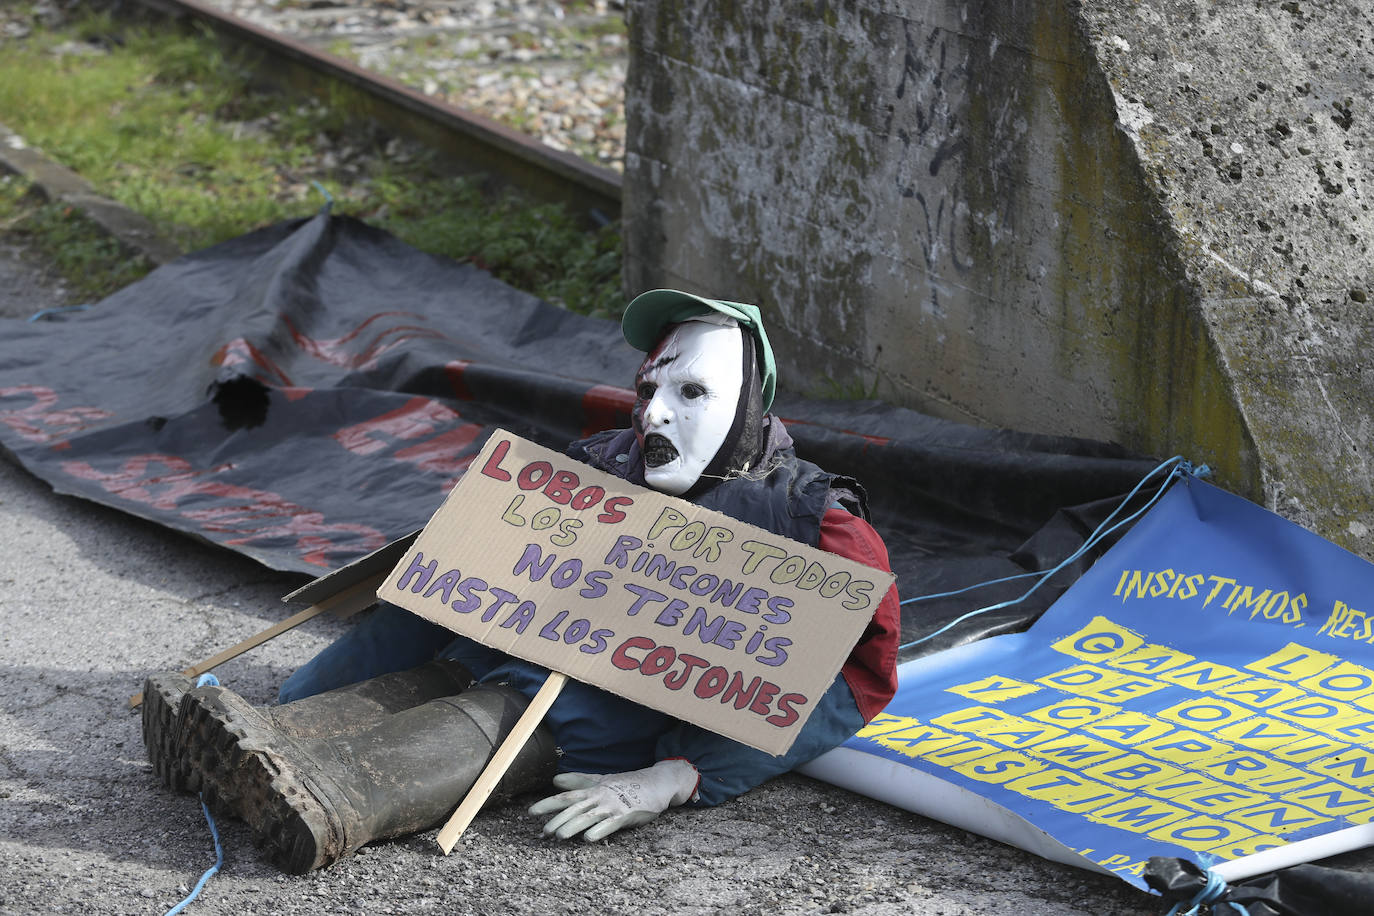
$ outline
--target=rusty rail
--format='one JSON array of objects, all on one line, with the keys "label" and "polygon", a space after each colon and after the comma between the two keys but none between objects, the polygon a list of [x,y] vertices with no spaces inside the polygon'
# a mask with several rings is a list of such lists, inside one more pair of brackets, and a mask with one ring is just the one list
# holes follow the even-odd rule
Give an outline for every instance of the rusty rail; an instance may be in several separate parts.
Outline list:
[{"label": "rusty rail", "polygon": [[339,98],[341,92],[357,115],[373,119],[394,134],[418,141],[441,154],[446,165],[457,173],[482,174],[500,184],[516,188],[532,199],[565,204],[587,223],[597,224],[620,217],[621,177],[616,171],[588,163],[575,155],[551,149],[535,139],[485,117],[436,100],[393,79],[370,72],[343,58],[307,46],[193,0],[137,0],[138,4],[151,12],[208,27],[227,46],[247,51],[257,77],[272,86]]}]

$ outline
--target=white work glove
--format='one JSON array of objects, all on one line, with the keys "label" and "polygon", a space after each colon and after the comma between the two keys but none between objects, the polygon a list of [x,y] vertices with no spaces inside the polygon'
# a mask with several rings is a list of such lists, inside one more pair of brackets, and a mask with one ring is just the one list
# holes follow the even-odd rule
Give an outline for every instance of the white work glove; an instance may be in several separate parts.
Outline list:
[{"label": "white work glove", "polygon": [[646,824],[669,807],[683,804],[694,795],[700,776],[693,765],[682,759],[660,761],[651,767],[625,773],[602,775],[579,773],[563,773],[553,777],[555,786],[568,791],[543,799],[530,807],[529,812],[534,815],[557,813],[543,826],[543,833],[567,839],[583,831],[586,841],[599,840],[623,828]]}]

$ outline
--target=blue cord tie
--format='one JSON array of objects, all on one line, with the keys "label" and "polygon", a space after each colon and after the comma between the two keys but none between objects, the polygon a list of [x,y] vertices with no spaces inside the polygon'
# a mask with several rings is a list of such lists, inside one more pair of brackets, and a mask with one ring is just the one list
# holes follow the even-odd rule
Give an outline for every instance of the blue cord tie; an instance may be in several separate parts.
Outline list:
[{"label": "blue cord tie", "polygon": [[47,318],[48,316],[70,312],[87,310],[91,308],[90,303],[75,305],[61,306],[46,308],[39,311],[30,316],[26,321],[33,322]]},{"label": "blue cord tie", "polygon": [[[1059,571],[1079,558],[1103,539],[1148,511],[1166,490],[1172,478],[1189,476],[1200,478],[1210,476],[1211,470],[1205,465],[1194,466],[1181,456],[1176,456],[1162,463],[1146,475],[1078,549],[1051,569],[1020,574],[979,583],[952,591],[914,597],[900,601],[901,605],[938,598],[949,597],[990,585],[1031,577],[1039,577],[1035,583],[1019,597],[977,609],[961,616],[925,636],[899,646],[899,651],[918,645],[935,637],[962,622],[977,615],[1015,605],[1026,599]],[[1158,490],[1143,507],[1110,527],[1106,527],[1130,501],[1150,480],[1166,470],[1168,472]]]},{"label": "blue cord tie", "polygon": [[[197,897],[211,877],[219,871],[223,863],[223,852],[216,824],[202,795],[200,799],[202,809],[213,839],[216,857],[215,864],[206,870],[188,896],[166,912],[163,916],[174,916],[179,913]],[[197,679],[196,686],[219,686],[219,680],[212,673],[204,673]]]},{"label": "blue cord tie", "polygon": [[[1207,870],[1207,883],[1186,904],[1182,901],[1176,902],[1165,916],[1198,916],[1200,906],[1215,903],[1226,891],[1228,883],[1213,871]],[[1220,906],[1228,907],[1241,916],[1250,916],[1247,908],[1242,904],[1231,902],[1223,902]],[[1186,910],[1179,910],[1185,905],[1190,907]],[[1212,907],[1213,911],[1217,911],[1217,907]]]},{"label": "blue cord tie", "polygon": [[208,881],[212,877],[220,870],[223,862],[223,851],[215,822],[202,797],[201,806],[207,822],[209,826],[214,843],[216,858],[215,864],[206,870],[188,896],[164,914],[164,916],[174,916],[179,913],[197,897]]}]

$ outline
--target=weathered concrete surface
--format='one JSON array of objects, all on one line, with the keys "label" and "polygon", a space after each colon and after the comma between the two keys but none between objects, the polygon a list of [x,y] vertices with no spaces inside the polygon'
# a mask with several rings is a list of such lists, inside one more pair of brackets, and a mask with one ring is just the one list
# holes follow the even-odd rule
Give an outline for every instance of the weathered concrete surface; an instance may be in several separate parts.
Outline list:
[{"label": "weathered concrete surface", "polygon": [[1099,61],[1111,82],[1128,136],[1168,213],[1202,314],[1219,351],[1234,399],[1257,448],[1266,499],[1283,513],[1369,557],[1374,557],[1374,272],[1370,249],[1374,218],[1374,7],[1367,2],[1233,4],[1220,7],[1158,1],[1141,4],[1101,3],[1085,5],[1084,19]]},{"label": "weathered concrete surface", "polygon": [[1361,249],[1373,226],[1367,204],[1370,92],[1364,78],[1374,32],[1356,3],[1332,4],[1319,15],[1262,3],[1202,12],[1194,3],[888,0],[842,3],[668,3],[646,0],[628,7],[632,52],[627,83],[626,291],[670,284],[764,304],[786,380],[809,392],[861,390],[939,415],[985,424],[1114,440],[1161,456],[1180,452],[1217,468],[1223,486],[1264,500],[1353,549],[1374,556],[1369,458],[1371,379],[1363,370],[1371,336],[1369,266]]}]

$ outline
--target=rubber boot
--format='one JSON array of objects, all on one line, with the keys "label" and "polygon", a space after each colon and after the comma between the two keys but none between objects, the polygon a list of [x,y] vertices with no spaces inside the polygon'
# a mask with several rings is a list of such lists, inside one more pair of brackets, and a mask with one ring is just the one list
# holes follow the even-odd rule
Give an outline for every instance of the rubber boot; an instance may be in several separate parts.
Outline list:
[{"label": "rubber boot", "polygon": [[[413,669],[384,675],[285,704],[260,710],[276,728],[296,737],[311,738],[354,733],[366,729],[392,713],[421,704],[435,698],[453,695],[467,688],[475,680],[469,670],[456,660],[438,659]],[[142,709],[142,731],[149,759],[158,777],[174,791],[200,791],[198,769],[186,765],[186,760],[203,756],[204,748],[186,749],[186,741],[196,736],[182,728],[178,713],[183,696],[194,687],[192,679],[178,672],[160,672],[145,679]]]},{"label": "rubber boot", "polygon": [[[455,696],[439,699],[390,715],[369,729],[347,736],[305,740],[288,734],[241,697],[220,687],[200,687],[187,692],[182,704],[190,727],[203,737],[192,744],[205,750],[199,761],[204,797],[213,809],[232,812],[251,827],[255,843],[281,869],[297,875],[334,863],[367,843],[422,830],[438,824],[451,815],[529,703],[523,695],[509,687],[479,685]],[[546,785],[556,771],[557,756],[550,731],[541,725],[530,738],[488,801],[499,800]]]}]

